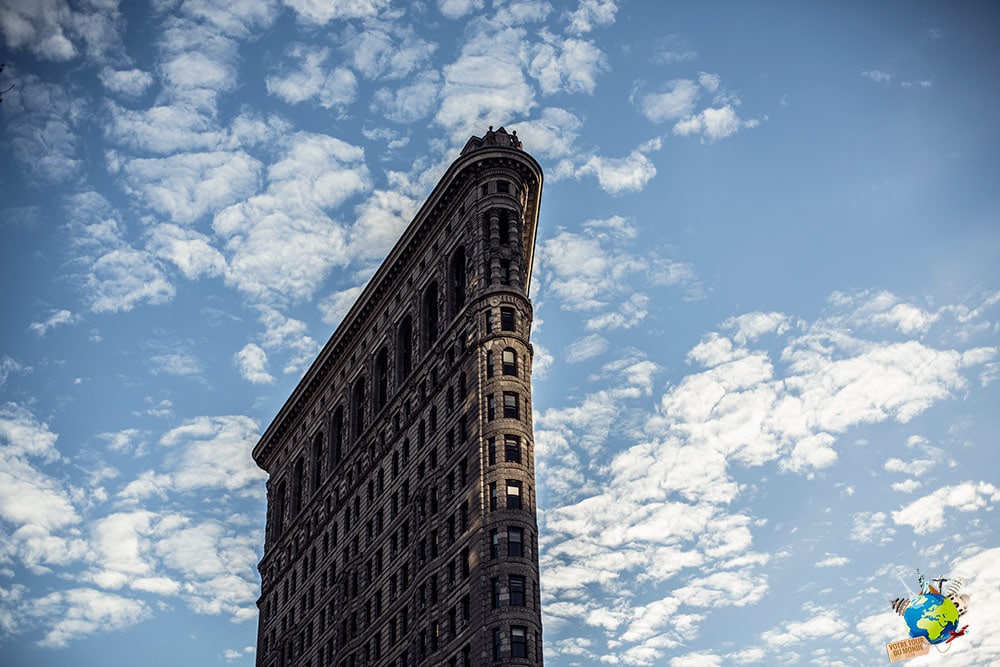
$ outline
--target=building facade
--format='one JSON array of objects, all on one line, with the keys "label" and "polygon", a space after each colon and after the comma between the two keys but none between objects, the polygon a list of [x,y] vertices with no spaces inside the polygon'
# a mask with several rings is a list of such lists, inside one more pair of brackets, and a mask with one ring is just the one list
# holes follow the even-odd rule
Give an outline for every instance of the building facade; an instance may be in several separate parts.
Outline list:
[{"label": "building facade", "polygon": [[471,137],[253,450],[254,461],[268,473],[266,543],[261,563],[257,665],[302,667],[543,665],[531,410],[532,308],[528,296],[543,172],[512,132],[492,128],[482,137]]}]

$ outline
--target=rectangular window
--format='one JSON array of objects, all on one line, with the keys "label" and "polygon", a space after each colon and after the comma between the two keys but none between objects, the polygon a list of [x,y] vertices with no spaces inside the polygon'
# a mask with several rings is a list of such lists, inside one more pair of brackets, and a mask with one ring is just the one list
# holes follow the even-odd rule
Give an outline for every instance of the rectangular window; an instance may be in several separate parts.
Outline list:
[{"label": "rectangular window", "polygon": [[495,465],[497,456],[496,455],[496,442],[495,438],[489,438],[488,443],[488,465]]},{"label": "rectangular window", "polygon": [[527,628],[523,626],[511,626],[511,658],[527,658]]},{"label": "rectangular window", "polygon": [[516,331],[515,312],[513,308],[507,307],[501,307],[501,331]]},{"label": "rectangular window", "polygon": [[487,420],[491,421],[495,419],[496,410],[495,401],[495,396],[491,394],[487,395]]},{"label": "rectangular window", "polygon": [[523,542],[523,528],[510,527],[508,528],[507,543],[507,550],[508,556],[517,556],[519,557],[524,555]]},{"label": "rectangular window", "polygon": [[521,494],[522,486],[520,481],[508,480],[506,485],[507,505],[507,509],[522,509],[522,501]]},{"label": "rectangular window", "polygon": [[495,363],[494,354],[492,350],[487,350],[486,355],[486,377],[489,379],[494,377],[494,367]]},{"label": "rectangular window", "polygon": [[493,630],[493,659],[499,662],[502,658],[502,637],[501,630],[498,628]]},{"label": "rectangular window", "polygon": [[509,185],[507,181],[499,180],[496,185],[498,193],[509,193]]},{"label": "rectangular window", "polygon": [[519,418],[519,398],[518,394],[510,392],[503,392],[503,414],[505,418]]},{"label": "rectangular window", "polygon": [[525,604],[525,585],[526,581],[524,576],[519,576],[511,575],[509,580],[510,590],[510,605],[523,607]]},{"label": "rectangular window", "polygon": [[485,313],[485,330],[487,334],[492,333],[493,329],[493,315],[492,310],[486,310]]},{"label": "rectangular window", "polygon": [[494,529],[490,531],[491,543],[491,558],[495,559],[500,557],[500,547],[499,530]]},{"label": "rectangular window", "polygon": [[491,482],[489,485],[489,507],[490,511],[496,511],[498,503],[497,486],[495,482]]},{"label": "rectangular window", "polygon": [[508,462],[521,463],[520,446],[520,440],[518,436],[506,435],[504,439],[505,461]]},{"label": "rectangular window", "polygon": [[480,192],[481,190],[481,195],[484,196],[488,195],[489,191],[489,185],[488,183],[484,183],[481,187]]},{"label": "rectangular window", "polygon": [[494,576],[491,580],[491,594],[492,608],[496,609],[500,607],[501,603],[501,598],[500,600],[501,592],[500,579]]},{"label": "rectangular window", "polygon": [[516,354],[514,350],[509,348],[503,350],[502,355],[502,374],[516,376],[517,372]]}]

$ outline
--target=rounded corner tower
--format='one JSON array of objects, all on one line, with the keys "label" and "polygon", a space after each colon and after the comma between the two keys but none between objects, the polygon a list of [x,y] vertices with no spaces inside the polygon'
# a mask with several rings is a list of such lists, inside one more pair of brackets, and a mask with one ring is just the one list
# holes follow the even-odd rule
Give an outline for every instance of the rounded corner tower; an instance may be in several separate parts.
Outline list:
[{"label": "rounded corner tower", "polygon": [[384,667],[512,665],[543,665],[535,502],[534,442],[531,417],[532,307],[528,297],[542,185],[542,168],[523,148],[515,132],[491,128],[484,136],[470,138],[252,451],[256,463],[268,473],[266,539],[262,561],[257,658],[258,667]]}]

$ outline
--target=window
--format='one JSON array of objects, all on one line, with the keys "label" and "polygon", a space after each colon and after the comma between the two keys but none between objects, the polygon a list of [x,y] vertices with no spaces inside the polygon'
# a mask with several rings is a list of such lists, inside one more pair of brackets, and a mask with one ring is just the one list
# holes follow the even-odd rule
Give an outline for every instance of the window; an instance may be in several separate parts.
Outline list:
[{"label": "window", "polygon": [[428,350],[437,337],[438,331],[438,283],[432,282],[425,291],[423,299],[422,321],[424,350]]},{"label": "window", "polygon": [[525,604],[525,585],[526,581],[524,576],[511,575],[509,580],[510,588],[510,605],[523,607]]},{"label": "window", "polygon": [[523,626],[511,626],[511,658],[527,658],[527,628]]},{"label": "window", "polygon": [[507,307],[501,307],[501,331],[516,331],[515,320],[515,313],[513,308]]},{"label": "window", "polygon": [[509,193],[509,185],[507,181],[499,180],[496,185],[498,193]]},{"label": "window", "polygon": [[493,314],[491,310],[487,310],[485,313],[485,328],[487,335],[493,331]]},{"label": "window", "polygon": [[360,377],[355,383],[352,398],[352,412],[354,432],[353,431],[354,439],[360,438],[364,430],[364,419],[365,413],[364,409],[365,393],[365,384],[364,377]]},{"label": "window", "polygon": [[505,435],[504,442],[505,461],[508,462],[521,463],[520,446],[520,441],[519,436]]},{"label": "window", "polygon": [[511,392],[503,392],[503,416],[507,418],[519,418],[519,399],[518,394]]},{"label": "window", "polygon": [[523,529],[518,527],[508,527],[507,544],[507,550],[508,556],[515,556],[519,557],[524,555],[523,540]]},{"label": "window", "polygon": [[388,397],[388,348],[382,348],[376,356],[375,365],[375,379],[376,383],[375,396],[375,410],[377,411],[386,405]]},{"label": "window", "polygon": [[322,482],[323,454],[323,432],[319,431],[314,435],[313,442],[313,459],[312,463],[313,477],[312,491],[317,492]]},{"label": "window", "polygon": [[449,284],[451,295],[450,303],[451,307],[450,315],[454,318],[465,303],[466,281],[466,261],[464,247],[460,245],[452,256],[450,267],[450,276]]},{"label": "window", "polygon": [[490,393],[487,397],[487,420],[491,421],[495,419],[496,409],[495,400],[495,396]]},{"label": "window", "polygon": [[331,434],[331,450],[332,462],[335,464],[340,462],[342,454],[343,438],[344,410],[342,406],[338,406],[334,413]]},{"label": "window", "polygon": [[498,628],[493,630],[493,660],[498,661],[502,659],[502,637],[501,630]]},{"label": "window", "polygon": [[489,438],[488,443],[488,465],[495,465],[497,456],[496,447],[496,438]]},{"label": "window", "polygon": [[494,377],[494,354],[492,350],[487,350],[486,355],[486,376],[488,379]]},{"label": "window", "polygon": [[520,481],[508,480],[506,485],[507,505],[507,509],[522,509],[522,503],[521,494],[522,486]]},{"label": "window", "polygon": [[489,482],[489,509],[494,512],[497,508],[498,503],[497,498],[497,486],[495,482]]},{"label": "window", "polygon": [[512,348],[507,348],[503,350],[502,357],[502,373],[505,375],[510,375],[517,376],[517,358],[515,350]]},{"label": "window", "polygon": [[491,558],[495,559],[500,557],[500,547],[499,530],[495,529],[490,530],[491,544]]},{"label": "window", "polygon": [[488,183],[484,183],[480,188],[481,196],[485,196],[488,195],[489,191],[489,185]]},{"label": "window", "polygon": [[491,594],[492,608],[497,609],[501,606],[501,586],[499,577],[493,577],[490,582],[491,588]]},{"label": "window", "polygon": [[401,323],[398,329],[396,345],[396,360],[398,373],[397,377],[399,381],[404,380],[410,373],[412,369],[412,319],[408,314]]},{"label": "window", "polygon": [[500,285],[510,285],[510,267],[511,263],[510,260],[500,260]]}]

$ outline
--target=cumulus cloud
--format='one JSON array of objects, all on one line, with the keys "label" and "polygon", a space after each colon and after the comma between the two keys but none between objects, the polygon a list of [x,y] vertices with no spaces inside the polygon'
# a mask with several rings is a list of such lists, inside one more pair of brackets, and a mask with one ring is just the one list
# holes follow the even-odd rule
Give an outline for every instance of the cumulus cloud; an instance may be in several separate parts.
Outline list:
[{"label": "cumulus cloud", "polygon": [[679,121],[674,125],[673,132],[681,136],[702,135],[703,141],[707,139],[709,143],[728,137],[736,133],[741,129],[756,127],[760,122],[756,120],[741,120],[731,105],[727,105],[720,108],[707,108],[697,114]]},{"label": "cumulus cloud", "polygon": [[909,525],[917,535],[927,534],[945,527],[945,512],[952,509],[962,512],[970,512],[993,506],[1000,501],[1000,489],[988,482],[965,482],[957,485],[941,487],[936,491],[913,502],[892,513],[892,519],[896,525]]},{"label": "cumulus cloud", "polygon": [[424,39],[411,28],[404,28],[394,24],[366,25],[359,31],[349,27],[344,36],[342,50],[356,71],[366,78],[404,79],[417,70],[424,69],[430,62],[431,57],[437,49],[437,45]]},{"label": "cumulus cloud", "polygon": [[153,83],[153,76],[145,71],[140,69],[116,70],[106,66],[99,75],[102,85],[111,92],[127,98],[137,98],[144,94]]},{"label": "cumulus cloud", "polygon": [[378,112],[389,120],[399,123],[410,123],[430,115],[436,107],[442,90],[441,76],[436,71],[428,70],[409,78],[407,84],[392,89],[381,88],[374,92],[371,109]]},{"label": "cumulus cloud", "polygon": [[640,111],[646,118],[653,122],[661,122],[689,116],[693,111],[695,103],[701,91],[696,82],[685,79],[670,81],[662,92],[641,94],[634,98]]},{"label": "cumulus cloud", "polygon": [[213,246],[209,237],[191,229],[171,224],[161,224],[150,230],[147,248],[155,256],[172,263],[188,280],[195,280],[203,276],[219,276],[224,274],[226,266],[225,258],[220,251]]},{"label": "cumulus cloud", "polygon": [[[556,626],[588,623],[609,629],[608,658],[629,664],[662,664],[671,637],[662,635],[661,620],[669,610],[696,634],[705,609],[760,604],[770,587],[762,566],[777,556],[753,551],[760,525],[735,501],[753,491],[736,469],[766,466],[809,477],[815,470],[829,468],[839,457],[845,432],[868,423],[905,422],[969,386],[968,374],[992,357],[974,350],[937,349],[913,340],[884,340],[885,334],[906,335],[892,318],[880,322],[872,339],[859,338],[851,323],[866,302],[844,302],[839,309],[810,324],[776,312],[753,312],[730,318],[690,350],[689,362],[701,366],[661,393],[659,409],[652,414],[629,406],[654,386],[648,369],[626,377],[615,363],[606,367],[620,383],[614,390],[598,389],[566,406],[536,415],[536,466],[550,496],[539,519],[545,542],[541,564],[547,587],[547,606]],[[943,488],[894,512],[864,511],[851,515],[849,539],[860,544],[890,542],[904,524],[923,535],[943,526],[949,511],[983,511],[996,505],[1000,492],[987,482],[969,482]],[[781,623],[764,636],[766,646],[788,648],[843,630],[834,612],[809,610],[809,619]],[[828,551],[813,563],[819,570],[842,567],[855,559]],[[604,443],[609,439],[629,443],[608,461]],[[885,464],[888,472],[924,464],[898,459]],[[747,647],[738,661],[767,654],[771,649]],[[657,586],[664,581],[673,582],[666,598]]]},{"label": "cumulus cloud", "polygon": [[174,222],[188,224],[255,193],[261,181],[262,163],[242,151],[211,151],[196,153],[181,153],[162,158],[143,158],[124,161],[122,172],[129,192],[151,209],[167,216]]},{"label": "cumulus cloud", "polygon": [[152,611],[145,602],[89,588],[77,588],[64,591],[54,592],[34,602],[30,614],[55,619],[39,644],[54,648],[65,648],[71,642],[99,631],[109,631],[127,628],[151,617]]},{"label": "cumulus cloud", "polygon": [[861,75],[877,83],[884,84],[888,84],[891,80],[891,74],[886,73],[878,70],[866,70],[861,73]]},{"label": "cumulus cloud", "polygon": [[269,373],[266,352],[256,344],[249,343],[234,355],[234,361],[242,377],[254,384],[270,384],[274,382],[274,377]]},{"label": "cumulus cloud", "polygon": [[295,10],[302,21],[319,25],[325,25],[333,20],[348,19],[361,19],[373,17],[389,5],[388,0],[283,0],[284,4]]},{"label": "cumulus cloud", "polygon": [[552,94],[558,92],[576,93],[574,92],[594,93],[597,75],[608,69],[607,59],[602,51],[591,42],[577,39],[561,39],[549,33],[542,32],[543,42],[535,47],[528,69],[529,74],[538,80],[543,94]]},{"label": "cumulus cloud", "polygon": [[39,337],[43,336],[51,329],[60,326],[74,323],[78,318],[73,315],[69,310],[61,309],[51,313],[44,321],[31,323],[28,328]]},{"label": "cumulus cloud", "polygon": [[11,154],[29,180],[44,185],[50,185],[72,181],[78,177],[82,162],[79,153],[79,127],[87,118],[86,101],[65,87],[43,81],[32,75],[26,75],[16,88],[4,96],[4,108],[10,119],[8,129]]},{"label": "cumulus cloud", "polygon": [[438,0],[437,5],[441,14],[450,19],[457,19],[484,8],[484,0]]},{"label": "cumulus cloud", "polygon": [[566,15],[568,25],[567,30],[575,34],[585,34],[599,27],[605,27],[614,23],[617,7],[615,0],[580,0],[577,8]]},{"label": "cumulus cloud", "polygon": [[40,58],[56,61],[67,61],[81,54],[81,50],[89,56],[98,57],[119,47],[120,41],[116,25],[120,18],[117,3],[88,3],[82,6],[63,0],[7,0],[4,4],[4,10],[0,15],[0,29],[9,48],[14,49],[26,48]]},{"label": "cumulus cloud", "polygon": [[225,281],[245,293],[266,302],[296,302],[310,297],[332,267],[349,263],[344,229],[329,217],[329,212],[354,196],[370,189],[370,177],[361,149],[329,136],[304,133],[297,133],[290,138],[281,158],[267,169],[267,187],[264,192],[220,211],[214,218],[214,231],[225,240],[229,259]]},{"label": "cumulus cloud", "polygon": [[652,162],[642,151],[637,149],[624,158],[611,158],[594,155],[577,170],[577,176],[588,175],[593,175],[597,177],[600,187],[610,194],[617,195],[625,192],[642,190],[646,183],[656,175],[656,169]]},{"label": "cumulus cloud", "polygon": [[456,61],[444,67],[444,80],[441,103],[434,120],[449,132],[454,143],[461,144],[471,135],[481,133],[483,127],[505,123],[509,119],[527,114],[535,105],[533,89],[525,77],[521,56],[526,46],[524,30],[519,28],[495,28],[482,24],[475,24],[477,29],[464,44]]},{"label": "cumulus cloud", "polygon": [[216,488],[236,492],[244,491],[252,485],[257,484],[267,475],[251,460],[250,453],[259,436],[259,426],[252,418],[241,416],[196,417],[167,432],[160,440],[160,444],[170,450],[164,471],[171,476],[173,488],[180,491],[188,491],[206,488]]},{"label": "cumulus cloud", "polygon": [[355,100],[357,92],[357,82],[353,73],[350,69],[341,66],[332,68],[325,66],[330,54],[330,49],[310,47],[303,44],[295,44],[290,50],[290,57],[299,61],[299,67],[266,77],[265,81],[268,92],[291,104],[295,104],[315,99],[319,105],[325,108],[346,106]]}]

